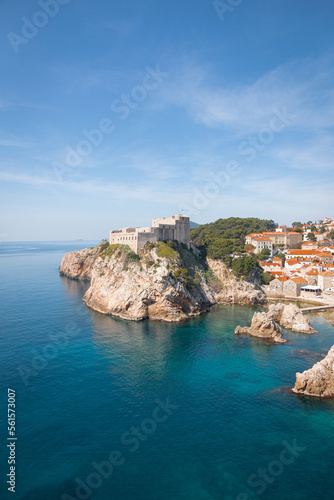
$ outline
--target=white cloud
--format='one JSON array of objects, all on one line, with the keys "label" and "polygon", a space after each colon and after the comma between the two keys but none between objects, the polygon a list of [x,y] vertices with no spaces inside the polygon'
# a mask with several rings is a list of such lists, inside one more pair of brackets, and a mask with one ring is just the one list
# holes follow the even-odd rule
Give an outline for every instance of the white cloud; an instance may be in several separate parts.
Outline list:
[{"label": "white cloud", "polygon": [[286,165],[290,167],[302,170],[308,170],[312,169],[317,171],[326,170],[333,170],[334,166],[334,137],[324,131],[322,134],[317,134],[310,139],[290,141],[290,144],[284,145],[272,151],[272,156],[281,161]]},{"label": "white cloud", "polygon": [[0,180],[6,182],[25,184],[37,187],[41,187],[58,188],[91,196],[106,196],[121,200],[136,200],[160,202],[164,199],[172,200],[177,199],[178,193],[182,191],[181,187],[171,190],[170,187],[163,184],[151,182],[136,183],[134,184],[130,182],[126,183],[106,182],[102,179],[71,181],[73,180],[56,180],[50,177],[29,175],[18,173],[12,173],[4,171],[0,171]]},{"label": "white cloud", "polygon": [[273,115],[273,109],[286,107],[294,116],[289,126],[309,130],[321,127],[329,127],[334,125],[334,93],[332,89],[333,69],[333,54],[329,53],[318,60],[309,59],[296,61],[288,65],[279,67],[259,78],[254,82],[233,87],[223,83],[219,85],[210,83],[203,69],[192,66],[180,70],[176,79],[170,83],[166,81],[164,86],[161,90],[161,96],[167,104],[175,104],[185,108],[193,120],[208,127],[223,129],[233,135],[240,136],[255,132],[268,125],[269,121]]}]

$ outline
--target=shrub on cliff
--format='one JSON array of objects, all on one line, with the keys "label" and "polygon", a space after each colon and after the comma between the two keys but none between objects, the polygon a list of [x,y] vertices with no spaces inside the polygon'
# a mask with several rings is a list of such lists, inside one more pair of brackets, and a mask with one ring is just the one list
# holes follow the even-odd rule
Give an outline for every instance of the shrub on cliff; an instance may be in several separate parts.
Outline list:
[{"label": "shrub on cliff", "polygon": [[236,277],[247,277],[253,269],[261,269],[257,261],[253,256],[247,255],[241,255],[236,258],[233,259],[231,265],[232,270]]},{"label": "shrub on cliff", "polygon": [[189,275],[188,270],[189,269],[184,268],[180,268],[176,270],[173,275],[175,279],[176,279],[182,283],[187,287],[189,288],[193,287],[196,283],[195,283],[193,278]]},{"label": "shrub on cliff", "polygon": [[267,285],[274,279],[274,277],[271,273],[265,272],[261,275],[263,285],[264,284]]},{"label": "shrub on cliff", "polygon": [[103,260],[107,257],[111,258],[110,257],[119,249],[119,244],[114,244],[104,243],[101,247],[99,254],[99,255]]}]

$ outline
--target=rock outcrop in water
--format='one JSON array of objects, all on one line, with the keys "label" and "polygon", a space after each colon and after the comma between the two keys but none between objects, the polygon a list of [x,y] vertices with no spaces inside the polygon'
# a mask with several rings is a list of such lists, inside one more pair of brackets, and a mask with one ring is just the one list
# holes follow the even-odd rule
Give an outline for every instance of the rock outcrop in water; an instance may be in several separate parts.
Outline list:
[{"label": "rock outcrop in water", "polygon": [[296,304],[287,304],[280,303],[276,304],[269,305],[268,317],[278,323],[283,327],[299,333],[309,333],[307,334],[315,333],[315,330],[311,326],[308,319],[306,317]]},{"label": "rock outcrop in water", "polygon": [[[112,245],[104,244],[95,248],[69,253],[64,256],[60,268],[60,274],[75,279],[87,279],[92,282],[83,299],[88,306],[99,312],[131,320],[153,319],[167,321],[178,321],[204,313],[215,303],[229,301],[252,304],[266,303],[266,296],[259,287],[250,283],[243,285],[241,281],[236,279],[223,262],[214,261],[212,266],[200,260],[184,246],[175,243],[146,244],[140,255],[136,255],[125,245]],[[228,291],[230,287],[232,291],[229,300],[224,300],[229,296]]]},{"label": "rock outcrop in water", "polygon": [[287,341],[283,339],[282,333],[282,329],[273,319],[269,318],[268,314],[264,312],[256,312],[253,316],[251,326],[249,327],[245,327],[237,326],[234,333],[236,335],[245,333],[255,337],[259,337],[276,342],[283,343]]},{"label": "rock outcrop in water", "polygon": [[334,397],[334,345],[329,351],[326,357],[322,360],[316,363],[312,368],[301,373],[296,373],[296,382],[294,388],[292,389],[294,393],[318,397]]},{"label": "rock outcrop in water", "polygon": [[254,313],[250,327],[244,327],[238,326],[235,330],[235,334],[247,333],[253,336],[270,339],[276,342],[283,342],[287,341],[282,338],[282,327],[301,333],[315,333],[315,330],[311,327],[309,322],[300,309],[294,304],[287,304],[277,303],[269,306],[268,312],[258,312]]}]

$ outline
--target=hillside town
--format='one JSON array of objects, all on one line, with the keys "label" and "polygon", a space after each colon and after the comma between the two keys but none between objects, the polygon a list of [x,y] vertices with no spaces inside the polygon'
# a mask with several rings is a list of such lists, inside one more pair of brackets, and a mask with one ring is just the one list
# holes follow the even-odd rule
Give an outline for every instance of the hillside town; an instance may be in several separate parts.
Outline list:
[{"label": "hillside town", "polygon": [[271,275],[269,284],[264,287],[268,296],[280,298],[297,297],[308,299],[323,299],[334,300],[334,219],[328,217],[313,224],[310,220],[307,224],[293,223],[293,227],[279,226],[275,232],[252,233],[247,235],[245,239],[246,247],[246,252],[264,256],[259,262],[263,270]]}]

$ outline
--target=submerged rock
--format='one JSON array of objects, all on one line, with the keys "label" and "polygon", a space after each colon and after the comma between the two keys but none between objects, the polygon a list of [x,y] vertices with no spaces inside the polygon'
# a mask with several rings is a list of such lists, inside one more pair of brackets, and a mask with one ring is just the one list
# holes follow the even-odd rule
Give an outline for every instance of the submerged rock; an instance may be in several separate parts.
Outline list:
[{"label": "submerged rock", "polygon": [[296,375],[296,382],[292,391],[297,394],[301,394],[318,397],[330,397],[334,396],[334,345],[324,359],[316,363],[312,368],[301,373],[297,372]]},{"label": "submerged rock", "polygon": [[312,357],[319,360],[324,358],[325,356],[325,354],[323,354],[313,351],[305,349],[295,349],[291,351],[291,355],[294,356],[303,356],[301,357],[307,356]]},{"label": "submerged rock", "polygon": [[307,334],[315,333],[315,330],[311,326],[308,319],[306,317],[296,304],[291,303],[289,304],[277,303],[279,304],[273,304],[269,306],[268,317],[272,319],[283,327],[299,333],[309,333]]},{"label": "submerged rock", "polygon": [[282,335],[283,334],[282,329],[275,321],[268,317],[268,314],[264,312],[256,312],[253,316],[251,326],[249,327],[245,327],[237,326],[234,333],[237,335],[240,334],[245,333],[250,335],[256,337],[264,338],[276,342],[282,343],[286,342]]}]

